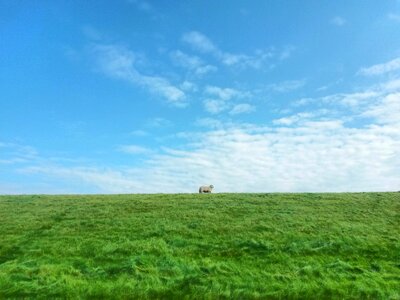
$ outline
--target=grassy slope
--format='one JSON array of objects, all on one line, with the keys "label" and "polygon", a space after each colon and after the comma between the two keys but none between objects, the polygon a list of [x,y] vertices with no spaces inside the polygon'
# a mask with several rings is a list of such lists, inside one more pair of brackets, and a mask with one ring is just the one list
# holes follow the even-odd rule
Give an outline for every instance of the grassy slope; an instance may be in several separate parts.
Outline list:
[{"label": "grassy slope", "polygon": [[212,194],[80,196],[0,196],[0,297],[13,296],[122,297],[178,297],[265,298],[379,298],[400,299],[400,193],[358,193],[354,194]]}]

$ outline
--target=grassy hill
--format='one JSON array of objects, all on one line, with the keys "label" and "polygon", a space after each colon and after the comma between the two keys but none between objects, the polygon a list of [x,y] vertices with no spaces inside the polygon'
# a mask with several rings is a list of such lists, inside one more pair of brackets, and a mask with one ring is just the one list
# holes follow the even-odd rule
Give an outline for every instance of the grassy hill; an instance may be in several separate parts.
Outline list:
[{"label": "grassy hill", "polygon": [[339,194],[186,194],[145,195],[0,196],[0,297],[57,297],[170,298],[343,298],[400,299],[400,193],[347,193]]}]

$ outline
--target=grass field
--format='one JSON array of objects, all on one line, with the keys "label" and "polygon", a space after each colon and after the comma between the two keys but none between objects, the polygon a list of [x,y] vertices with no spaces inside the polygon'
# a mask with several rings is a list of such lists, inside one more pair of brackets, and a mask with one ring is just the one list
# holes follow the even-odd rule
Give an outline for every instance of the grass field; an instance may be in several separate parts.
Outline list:
[{"label": "grass field", "polygon": [[325,298],[400,299],[400,193],[348,193],[342,194],[200,194],[150,195],[0,196],[0,298],[14,297],[123,298],[297,298]]}]

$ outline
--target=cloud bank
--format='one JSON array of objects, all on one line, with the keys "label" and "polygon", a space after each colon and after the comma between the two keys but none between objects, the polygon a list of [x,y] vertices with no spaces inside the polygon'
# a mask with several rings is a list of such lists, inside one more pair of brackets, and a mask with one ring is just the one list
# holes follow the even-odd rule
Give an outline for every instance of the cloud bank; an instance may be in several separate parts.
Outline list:
[{"label": "cloud bank", "polygon": [[[247,123],[224,122],[220,120],[210,119],[197,120],[197,124],[203,126],[201,130],[178,134],[185,141],[175,148],[165,147],[160,151],[151,153],[141,166],[133,167],[126,166],[118,169],[77,166],[71,167],[40,162],[19,168],[19,172],[28,176],[48,176],[74,182],[83,182],[100,192],[117,193],[195,192],[199,184],[214,184],[217,192],[333,192],[356,191],[391,191],[400,189],[400,89],[400,85],[396,80],[383,83],[358,92],[343,94],[328,95],[323,98],[309,100],[320,104],[325,109],[315,106],[314,110],[293,114],[267,122],[263,125]],[[208,91],[228,100],[234,92],[210,87]],[[146,150],[134,145],[128,145],[117,150],[135,154],[142,153]],[[364,121],[364,126],[353,127],[351,122],[356,119]],[[334,109],[350,112],[337,115]]]}]

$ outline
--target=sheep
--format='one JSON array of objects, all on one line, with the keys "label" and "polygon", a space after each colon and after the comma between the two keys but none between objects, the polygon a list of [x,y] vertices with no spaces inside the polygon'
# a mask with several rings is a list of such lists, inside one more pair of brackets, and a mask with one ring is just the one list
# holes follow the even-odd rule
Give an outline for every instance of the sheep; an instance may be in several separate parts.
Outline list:
[{"label": "sheep", "polygon": [[208,185],[210,186],[201,186],[199,189],[199,193],[211,193],[214,187],[213,185]]}]

